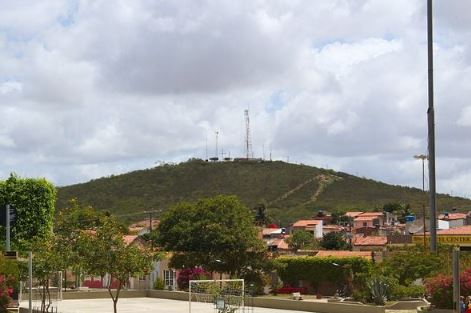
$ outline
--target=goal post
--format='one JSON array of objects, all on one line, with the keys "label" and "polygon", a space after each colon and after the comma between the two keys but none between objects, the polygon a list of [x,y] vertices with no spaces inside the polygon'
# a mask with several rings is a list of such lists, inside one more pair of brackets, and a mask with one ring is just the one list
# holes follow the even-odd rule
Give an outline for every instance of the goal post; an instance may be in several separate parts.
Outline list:
[{"label": "goal post", "polygon": [[213,306],[215,313],[230,313],[241,312],[244,310],[245,284],[243,279],[222,279],[220,280],[189,280],[189,313],[193,313],[208,312],[208,307]]}]

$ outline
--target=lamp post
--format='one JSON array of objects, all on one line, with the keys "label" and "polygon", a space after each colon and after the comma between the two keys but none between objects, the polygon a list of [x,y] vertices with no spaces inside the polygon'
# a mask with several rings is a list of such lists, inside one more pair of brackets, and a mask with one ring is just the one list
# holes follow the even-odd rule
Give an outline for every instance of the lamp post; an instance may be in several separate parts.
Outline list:
[{"label": "lamp post", "polygon": [[[422,154],[418,155],[414,155],[414,158],[422,161],[422,191],[425,192],[425,160],[429,158],[427,157],[429,156]],[[425,205],[423,202],[422,206],[423,220],[423,234],[424,252],[426,248],[426,221],[425,212]]]}]

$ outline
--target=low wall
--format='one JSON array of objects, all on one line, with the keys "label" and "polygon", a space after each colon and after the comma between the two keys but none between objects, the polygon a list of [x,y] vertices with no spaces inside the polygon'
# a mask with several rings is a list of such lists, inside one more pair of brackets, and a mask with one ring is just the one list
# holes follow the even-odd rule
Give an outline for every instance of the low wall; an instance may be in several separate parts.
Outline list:
[{"label": "low wall", "polygon": [[[365,305],[342,303],[304,301],[306,300],[299,301],[295,300],[257,297],[253,297],[252,301],[254,307],[262,307],[267,308],[291,310],[324,313],[385,313],[385,308],[381,306]],[[155,290],[150,290],[147,294],[148,297],[187,301],[188,301],[188,292]]]},{"label": "low wall", "polygon": [[189,297],[188,293],[186,292],[178,291],[174,291],[154,290],[148,290],[147,293],[147,297],[155,298],[159,298],[175,300],[188,301]]},{"label": "low wall", "polygon": [[318,302],[301,300],[303,301],[283,299],[275,299],[269,298],[257,297],[253,299],[253,305],[256,307],[302,311],[324,313],[385,313],[385,308],[380,306],[365,305],[331,302]]}]

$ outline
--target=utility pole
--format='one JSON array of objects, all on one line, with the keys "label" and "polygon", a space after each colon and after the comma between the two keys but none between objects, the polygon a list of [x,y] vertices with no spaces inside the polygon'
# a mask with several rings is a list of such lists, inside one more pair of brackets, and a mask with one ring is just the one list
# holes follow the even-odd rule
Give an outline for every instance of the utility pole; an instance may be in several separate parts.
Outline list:
[{"label": "utility pole", "polygon": [[11,231],[10,222],[10,206],[8,203],[5,207],[6,213],[6,250],[7,252],[11,251],[11,242],[10,235]]},{"label": "utility pole", "polygon": [[428,120],[428,154],[429,160],[428,164],[429,174],[429,192],[430,214],[430,246],[431,252],[437,252],[437,243],[436,198],[436,188],[435,165],[435,134],[433,84],[433,15],[432,0],[427,0],[427,32],[428,54],[428,108],[427,112]]},{"label": "utility pole", "polygon": [[152,211],[150,211],[149,214],[149,229],[151,233],[153,229],[152,230],[152,225],[153,219],[152,221],[153,215]]},{"label": "utility pole", "polygon": [[[426,155],[422,154],[418,155],[414,155],[415,160],[416,159],[420,159],[422,162],[422,191],[425,192],[425,168],[424,163],[425,165],[425,160],[429,158]],[[425,203],[422,203],[423,224],[423,237],[424,251],[426,248],[426,224],[425,207]]]}]

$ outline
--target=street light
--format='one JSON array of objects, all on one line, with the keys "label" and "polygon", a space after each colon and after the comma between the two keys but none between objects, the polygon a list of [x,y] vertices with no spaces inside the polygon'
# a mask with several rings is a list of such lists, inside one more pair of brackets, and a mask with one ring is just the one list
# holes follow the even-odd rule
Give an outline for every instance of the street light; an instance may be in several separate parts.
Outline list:
[{"label": "street light", "polygon": [[422,190],[425,191],[425,168],[424,166],[426,158],[428,161],[428,156],[423,154],[419,154],[421,155],[414,155],[414,158],[422,160]]},{"label": "street light", "polygon": [[[423,154],[419,154],[421,155],[414,155],[414,158],[422,161],[422,191],[425,192],[425,166],[424,166],[426,158],[428,161],[428,156]],[[426,248],[426,223],[425,218],[426,220],[425,213],[425,205],[424,202],[422,206],[423,220],[423,235],[424,251]]]}]

